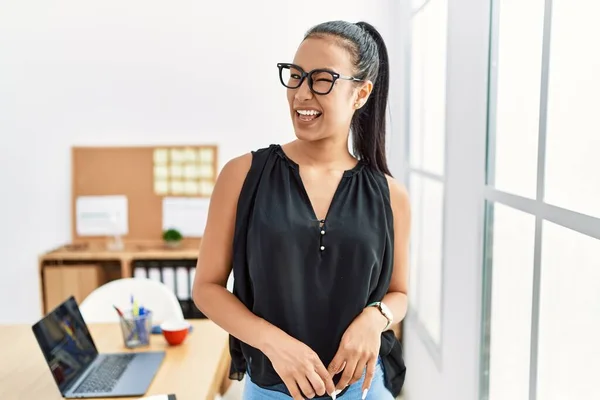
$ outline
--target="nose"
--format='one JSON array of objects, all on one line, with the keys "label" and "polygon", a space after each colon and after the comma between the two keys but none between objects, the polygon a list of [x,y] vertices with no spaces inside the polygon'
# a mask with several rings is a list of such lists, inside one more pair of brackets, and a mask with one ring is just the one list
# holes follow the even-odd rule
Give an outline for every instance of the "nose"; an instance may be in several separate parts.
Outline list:
[{"label": "nose", "polygon": [[309,87],[308,80],[309,82],[309,80],[308,76],[296,90],[295,97],[295,99],[300,102],[304,101],[309,100],[313,97],[313,94]]}]

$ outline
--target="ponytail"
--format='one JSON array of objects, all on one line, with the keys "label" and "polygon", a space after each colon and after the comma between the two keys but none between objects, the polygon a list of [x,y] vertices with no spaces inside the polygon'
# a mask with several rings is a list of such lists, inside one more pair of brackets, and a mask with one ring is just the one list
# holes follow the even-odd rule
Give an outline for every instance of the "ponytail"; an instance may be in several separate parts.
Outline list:
[{"label": "ponytail", "polygon": [[[374,42],[376,47],[376,53],[371,60],[365,60],[373,66],[372,76],[365,78],[373,81],[373,89],[366,104],[354,114],[351,124],[351,128],[353,135],[353,150],[358,156],[380,172],[391,175],[387,163],[385,142],[386,134],[386,114],[389,89],[389,63],[387,49],[383,39],[377,30],[371,25],[365,22],[357,23]],[[365,51],[365,56],[370,56],[371,52]]]},{"label": "ponytail", "polygon": [[362,80],[369,80],[373,82],[373,89],[366,104],[354,113],[350,126],[353,138],[353,147],[354,155],[373,168],[380,172],[391,175],[387,165],[385,144],[386,132],[386,113],[389,88],[389,63],[387,49],[382,37],[375,27],[365,22],[359,22],[355,24],[344,21],[330,21],[318,25],[310,29],[305,36],[305,38],[316,36],[333,36],[341,39],[339,43],[349,51],[353,58],[356,70],[355,76]]}]

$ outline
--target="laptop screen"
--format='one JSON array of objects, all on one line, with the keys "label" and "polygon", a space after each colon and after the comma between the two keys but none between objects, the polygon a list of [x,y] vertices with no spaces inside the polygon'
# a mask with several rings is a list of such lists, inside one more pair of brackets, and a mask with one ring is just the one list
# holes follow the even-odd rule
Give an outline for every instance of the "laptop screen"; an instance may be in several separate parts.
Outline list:
[{"label": "laptop screen", "polygon": [[61,392],[68,388],[93,361],[98,353],[87,327],[80,312],[74,297],[69,298],[32,327],[35,336],[56,382]]}]

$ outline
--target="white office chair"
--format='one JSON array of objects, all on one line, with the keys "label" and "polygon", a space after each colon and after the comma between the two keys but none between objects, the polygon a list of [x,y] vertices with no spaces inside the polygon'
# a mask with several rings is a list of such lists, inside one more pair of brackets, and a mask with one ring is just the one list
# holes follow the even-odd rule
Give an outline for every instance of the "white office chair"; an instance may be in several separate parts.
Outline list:
[{"label": "white office chair", "polygon": [[160,282],[144,278],[124,278],[107,283],[96,289],[86,297],[80,306],[80,310],[86,323],[119,322],[119,317],[113,306],[117,306],[124,312],[131,309],[131,297],[132,295],[139,305],[152,312],[152,324],[158,324],[167,320],[183,320],[184,316],[180,305],[175,295],[167,286]]}]

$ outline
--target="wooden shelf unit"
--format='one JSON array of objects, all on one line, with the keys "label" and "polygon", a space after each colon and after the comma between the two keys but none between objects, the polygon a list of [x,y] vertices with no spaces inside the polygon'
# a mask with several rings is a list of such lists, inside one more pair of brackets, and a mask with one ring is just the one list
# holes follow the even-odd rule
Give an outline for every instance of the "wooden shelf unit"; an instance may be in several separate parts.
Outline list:
[{"label": "wooden shelf unit", "polygon": [[124,249],[118,251],[108,250],[105,243],[95,241],[87,243],[80,243],[65,245],[39,256],[39,270],[41,287],[42,311],[44,315],[69,296],[74,295],[80,303],[91,291],[105,283],[115,279],[133,277],[133,265],[136,261],[163,260],[187,260],[194,263],[197,258],[200,240],[187,239],[177,248],[168,248],[161,242],[153,241],[133,241],[124,243]]}]

